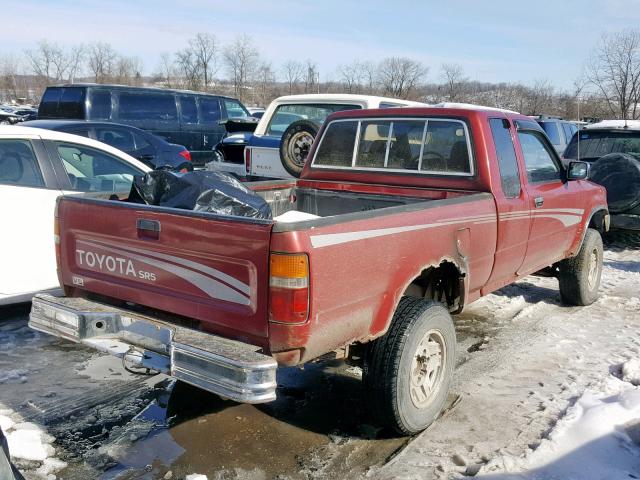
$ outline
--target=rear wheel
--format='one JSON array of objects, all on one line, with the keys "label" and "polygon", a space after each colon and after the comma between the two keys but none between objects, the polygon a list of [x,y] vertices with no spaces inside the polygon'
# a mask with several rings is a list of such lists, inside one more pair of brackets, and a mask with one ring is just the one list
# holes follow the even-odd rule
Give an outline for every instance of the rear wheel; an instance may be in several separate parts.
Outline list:
[{"label": "rear wheel", "polygon": [[456,336],[451,317],[447,309],[440,303],[415,297],[402,297],[387,333],[369,345],[365,359],[363,381],[371,400],[374,414],[380,422],[401,434],[414,434],[428,427],[438,416],[446,402],[455,364]]},{"label": "rear wheel", "polygon": [[314,122],[307,120],[301,120],[291,123],[283,134],[280,146],[280,155],[283,166],[288,173],[295,177],[299,177],[306,162],[309,151],[319,130],[319,126]]},{"label": "rear wheel", "polygon": [[593,303],[598,297],[598,292],[601,278],[603,259],[603,247],[602,238],[597,230],[589,228],[586,233],[579,253],[574,257],[562,261],[559,265],[559,285],[562,302],[569,305],[585,306]]}]

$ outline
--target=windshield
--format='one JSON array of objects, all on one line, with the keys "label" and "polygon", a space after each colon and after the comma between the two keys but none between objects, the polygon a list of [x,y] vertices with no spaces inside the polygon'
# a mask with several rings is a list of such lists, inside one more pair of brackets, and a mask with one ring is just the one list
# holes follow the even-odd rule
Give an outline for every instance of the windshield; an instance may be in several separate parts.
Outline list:
[{"label": "windshield", "polygon": [[361,107],[357,105],[315,104],[292,104],[288,105],[284,104],[277,107],[266,132],[267,135],[281,136],[289,125],[296,121],[306,119],[321,124],[332,113],[340,111],[360,109]]},{"label": "windshield", "polygon": [[610,153],[624,153],[631,154],[640,158],[640,131],[598,131],[580,130],[572,139],[564,153],[564,157],[568,159],[572,159],[592,161]]}]

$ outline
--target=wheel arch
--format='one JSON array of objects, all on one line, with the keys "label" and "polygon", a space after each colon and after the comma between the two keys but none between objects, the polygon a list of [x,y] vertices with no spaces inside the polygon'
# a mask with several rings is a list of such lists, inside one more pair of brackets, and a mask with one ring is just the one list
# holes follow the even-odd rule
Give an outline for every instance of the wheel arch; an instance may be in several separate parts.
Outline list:
[{"label": "wheel arch", "polygon": [[452,313],[459,313],[463,309],[468,293],[468,276],[466,266],[450,257],[443,257],[438,261],[426,264],[417,268],[409,275],[405,275],[403,280],[398,282],[399,288],[394,292],[393,299],[387,305],[383,305],[372,325],[368,341],[383,335],[389,328],[395,312],[403,296],[412,296],[439,301]]}]

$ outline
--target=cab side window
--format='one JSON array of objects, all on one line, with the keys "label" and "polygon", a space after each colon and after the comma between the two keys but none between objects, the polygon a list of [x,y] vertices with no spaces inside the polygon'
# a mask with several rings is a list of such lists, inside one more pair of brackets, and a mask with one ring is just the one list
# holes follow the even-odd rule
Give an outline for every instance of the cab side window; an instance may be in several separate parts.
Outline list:
[{"label": "cab side window", "polygon": [[518,136],[525,162],[528,180],[531,183],[541,183],[561,180],[560,168],[556,162],[549,146],[541,139],[541,135],[538,132],[525,130],[518,132]]},{"label": "cab side window", "polygon": [[508,120],[498,119],[490,119],[490,125],[495,146],[498,163],[501,179],[502,190],[506,198],[518,198],[521,192],[521,185],[517,160],[512,138],[510,132]]},{"label": "cab side window", "polygon": [[44,181],[34,152],[29,141],[25,140],[9,139],[2,139],[0,142],[0,184],[34,187],[44,187]]}]

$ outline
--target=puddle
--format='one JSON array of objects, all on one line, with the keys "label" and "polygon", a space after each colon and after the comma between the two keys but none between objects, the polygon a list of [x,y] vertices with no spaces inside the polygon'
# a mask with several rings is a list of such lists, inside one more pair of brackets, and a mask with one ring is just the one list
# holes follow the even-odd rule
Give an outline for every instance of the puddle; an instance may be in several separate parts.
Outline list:
[{"label": "puddle", "polygon": [[156,426],[145,438],[137,441],[122,455],[114,459],[119,463],[103,474],[101,480],[162,478],[169,470],[176,479],[195,472],[218,478],[337,478],[364,472],[371,465],[380,464],[408,440],[396,437],[370,424],[357,373],[339,362],[310,364],[303,369],[281,369],[278,373],[278,398],[275,402],[259,405],[238,404],[177,382],[166,405],[155,401],[132,421],[153,422]]}]

